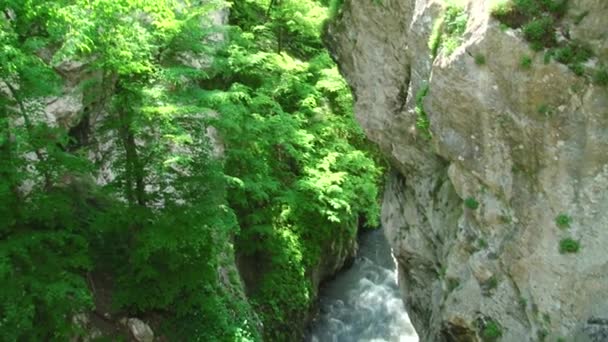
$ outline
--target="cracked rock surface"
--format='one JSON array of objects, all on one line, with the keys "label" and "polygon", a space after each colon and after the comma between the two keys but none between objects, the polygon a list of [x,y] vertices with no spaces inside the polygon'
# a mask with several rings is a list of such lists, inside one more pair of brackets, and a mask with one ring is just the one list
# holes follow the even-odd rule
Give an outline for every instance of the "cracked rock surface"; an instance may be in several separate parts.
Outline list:
[{"label": "cracked rock surface", "polygon": [[[469,1],[464,7],[469,19],[461,43],[451,54],[442,49],[434,59],[428,44],[435,22],[442,14],[443,0],[403,0],[363,1],[346,0],[336,19],[327,27],[326,42],[351,86],[356,99],[356,115],[367,134],[391,161],[394,170],[387,181],[383,207],[383,223],[399,265],[400,283],[406,307],[422,341],[473,341],[492,340],[491,329],[505,341],[571,340],[580,341],[605,341],[608,335],[608,255],[605,248],[608,238],[608,89],[572,72],[567,66],[553,61],[545,63],[542,52],[533,52],[520,30],[503,28],[490,14],[491,0]],[[589,42],[596,56],[589,64],[600,64],[608,60],[608,3],[602,0],[575,0],[559,25],[570,28],[570,38]],[[429,118],[431,139],[425,137],[417,126],[417,94],[428,85],[429,92],[420,102]],[[581,244],[578,253],[560,253],[560,242],[569,238]],[[532,58],[532,68],[521,68],[522,55]],[[590,12],[577,26],[573,19],[584,11]],[[484,63],[476,63],[476,56],[484,56]]]}]

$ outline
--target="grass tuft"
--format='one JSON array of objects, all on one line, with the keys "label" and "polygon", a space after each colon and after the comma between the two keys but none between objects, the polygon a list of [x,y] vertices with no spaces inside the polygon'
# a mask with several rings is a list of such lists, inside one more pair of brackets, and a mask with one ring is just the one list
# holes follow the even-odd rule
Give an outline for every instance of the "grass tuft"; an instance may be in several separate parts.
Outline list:
[{"label": "grass tuft", "polygon": [[474,210],[478,209],[480,205],[478,201],[474,198],[473,197],[469,197],[465,199],[464,203],[466,207],[472,210]]},{"label": "grass tuft", "polygon": [[565,238],[560,241],[559,246],[559,250],[561,254],[571,254],[576,253],[581,249],[580,242],[579,242],[570,238]]}]

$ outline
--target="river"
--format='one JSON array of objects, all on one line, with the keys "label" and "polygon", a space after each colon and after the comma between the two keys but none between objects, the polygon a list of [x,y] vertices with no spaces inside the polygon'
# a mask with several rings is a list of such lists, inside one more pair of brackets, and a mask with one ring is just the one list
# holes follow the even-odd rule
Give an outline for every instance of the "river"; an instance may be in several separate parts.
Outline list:
[{"label": "river", "polygon": [[390,252],[390,248],[381,230],[364,233],[360,239],[360,250],[352,267],[342,272],[333,280],[324,285],[320,293],[320,313],[311,326],[311,330],[306,339],[307,342],[418,342],[419,340],[404,308],[396,280],[396,266]]}]

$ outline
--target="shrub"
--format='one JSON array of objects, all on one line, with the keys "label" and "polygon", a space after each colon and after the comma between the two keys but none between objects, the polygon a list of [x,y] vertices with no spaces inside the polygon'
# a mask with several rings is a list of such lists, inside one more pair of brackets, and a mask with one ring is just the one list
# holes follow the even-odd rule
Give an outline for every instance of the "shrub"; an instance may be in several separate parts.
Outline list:
[{"label": "shrub", "polygon": [[580,42],[569,42],[565,47],[559,48],[555,50],[555,58],[558,62],[569,65],[574,64],[583,63],[590,59],[593,55],[591,48],[587,45]]},{"label": "shrub", "polygon": [[532,59],[530,56],[524,55],[526,56],[522,56],[520,62],[520,66],[524,69],[530,69],[532,65]]},{"label": "shrub", "polygon": [[558,17],[561,17],[566,14],[568,7],[568,0],[542,0],[543,3],[546,9],[554,15]]},{"label": "shrub", "polygon": [[578,241],[574,240],[571,238],[565,238],[560,241],[559,245],[559,249],[560,253],[564,254],[571,253],[577,253],[580,249],[580,244]]},{"label": "shrub", "polygon": [[462,41],[462,36],[465,32],[468,20],[468,16],[463,6],[450,3],[446,7],[442,17],[435,22],[429,41],[429,46],[433,59],[437,56],[442,47],[445,49],[448,55],[454,52],[461,43]]},{"label": "shrub", "polygon": [[495,321],[493,320],[489,320],[491,321],[486,322],[481,334],[484,341],[495,341],[502,336],[502,329],[500,325]]},{"label": "shrub", "polygon": [[514,3],[519,13],[530,17],[537,16],[542,13],[542,6],[541,2],[544,0],[513,0]]},{"label": "shrub", "polygon": [[569,215],[562,213],[563,214],[559,214],[555,219],[556,225],[561,228],[569,228],[572,221],[572,219]]},{"label": "shrub", "polygon": [[467,197],[469,198],[465,199],[464,203],[467,208],[474,210],[478,209],[480,204],[479,203],[476,199],[472,197]]},{"label": "shrub", "polygon": [[[586,48],[578,43],[573,43],[579,46],[570,46],[572,43],[566,45],[558,43],[556,37],[556,22],[567,13],[568,0],[496,0],[492,9],[492,15],[503,24],[515,28],[522,27],[524,36],[534,51],[541,51],[545,48],[550,48],[558,45],[562,45],[560,50],[555,53],[556,60],[568,65],[573,72],[580,76],[584,75],[584,69],[581,64],[591,56],[591,50]],[[544,60],[546,65],[550,62],[553,51],[546,54]],[[581,21],[588,13],[582,13],[575,19],[575,23]]]},{"label": "shrub", "polygon": [[585,72],[585,69],[583,65],[579,63],[574,64],[568,65],[572,72],[579,76],[583,76]]},{"label": "shrub", "polygon": [[593,78],[595,84],[602,86],[608,86],[608,68],[604,67],[600,67],[595,73],[594,77]]},{"label": "shrub", "polygon": [[476,64],[481,66],[486,64],[486,60],[484,55],[482,54],[478,54],[473,58],[475,58],[475,62]]},{"label": "shrub", "polygon": [[543,104],[539,106],[537,110],[538,110],[538,113],[546,116],[550,116],[552,114],[552,110],[550,106],[546,104]]},{"label": "shrub", "polygon": [[539,43],[545,45],[552,45],[555,41],[555,32],[554,27],[555,23],[553,18],[549,16],[547,16],[534,20],[524,25],[523,28],[524,35],[526,39],[533,43]]},{"label": "shrub", "polygon": [[416,95],[416,104],[415,111],[417,115],[416,126],[417,129],[423,137],[430,140],[432,137],[430,130],[430,121],[426,112],[424,108],[424,99],[428,94],[429,88],[428,84],[424,84],[419,90]]},{"label": "shrub", "polygon": [[508,16],[514,13],[515,11],[515,6],[513,2],[509,0],[494,0],[491,9],[491,14],[495,17],[503,17]]}]

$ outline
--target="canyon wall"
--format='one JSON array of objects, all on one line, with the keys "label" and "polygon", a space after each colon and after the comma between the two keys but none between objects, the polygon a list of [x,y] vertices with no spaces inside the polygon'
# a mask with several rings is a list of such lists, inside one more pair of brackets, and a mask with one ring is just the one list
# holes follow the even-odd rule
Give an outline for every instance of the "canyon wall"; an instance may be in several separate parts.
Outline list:
[{"label": "canyon wall", "polygon": [[492,0],[462,2],[462,15],[467,25],[452,49],[433,46],[438,24],[449,5],[437,0],[346,1],[326,30],[325,41],[355,93],[357,118],[372,141],[376,142],[394,167],[385,189],[382,221],[399,265],[399,281],[406,307],[422,341],[477,341],[481,340],[528,341],[604,341],[608,340],[608,255],[604,250],[608,237],[608,87],[590,74],[608,60],[608,2],[597,0],[570,1],[567,12],[555,23],[559,43],[583,42],[592,48],[591,57],[575,69],[547,56],[547,49],[534,52],[521,29],[507,27],[492,16]]}]

